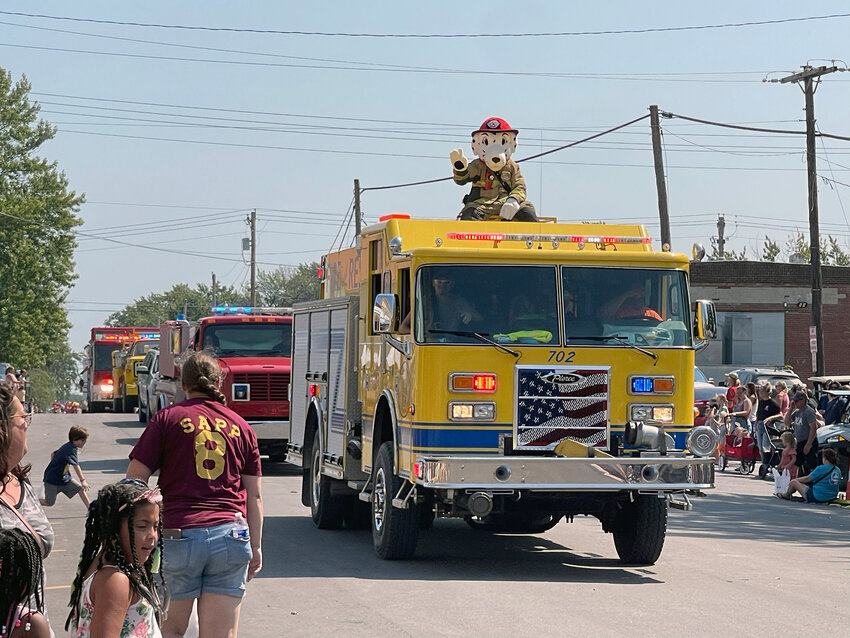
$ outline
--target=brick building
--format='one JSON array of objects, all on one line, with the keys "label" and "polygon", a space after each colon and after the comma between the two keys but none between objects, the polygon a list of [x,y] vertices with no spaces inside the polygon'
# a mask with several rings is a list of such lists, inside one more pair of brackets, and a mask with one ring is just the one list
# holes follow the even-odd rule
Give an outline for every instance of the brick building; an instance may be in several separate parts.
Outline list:
[{"label": "brick building", "polygon": [[[714,301],[718,314],[718,337],[697,355],[697,364],[718,382],[727,370],[748,366],[790,365],[803,380],[813,375],[813,356],[810,350],[809,326],[813,325],[811,301],[811,267],[807,264],[737,261],[715,261],[691,263],[690,278],[692,299],[709,299]],[[850,374],[850,267],[824,266],[822,270],[822,284],[825,375]]]}]

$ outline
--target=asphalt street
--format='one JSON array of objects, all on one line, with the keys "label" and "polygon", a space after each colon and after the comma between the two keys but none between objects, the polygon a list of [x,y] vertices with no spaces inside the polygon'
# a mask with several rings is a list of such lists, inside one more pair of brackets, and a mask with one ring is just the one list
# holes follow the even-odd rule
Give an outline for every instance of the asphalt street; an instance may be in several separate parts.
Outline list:
[{"label": "asphalt street", "polygon": [[[693,512],[670,511],[665,548],[656,566],[627,568],[618,563],[612,540],[593,518],[579,518],[538,536],[493,534],[469,529],[461,520],[439,520],[421,536],[416,556],[410,561],[383,562],[373,554],[370,531],[324,531],[313,528],[308,509],[300,504],[300,474],[286,464],[264,464],[264,569],[248,586],[239,630],[243,638],[290,636],[590,636],[763,636],[767,634],[809,636],[844,635],[850,627],[850,602],[847,585],[850,574],[850,509],[780,501],[772,496],[772,483],[737,474],[735,462],[717,480],[717,488],[694,500]],[[91,437],[79,456],[93,495],[101,486],[124,477],[128,454],[142,428],[135,415],[38,415],[34,418],[28,437],[33,482],[39,482],[51,452],[67,440],[68,428],[75,423],[87,428]],[[62,494],[48,513],[56,532],[56,547],[46,562],[48,614],[60,637],[83,534],[85,510],[79,498],[69,501]]]}]

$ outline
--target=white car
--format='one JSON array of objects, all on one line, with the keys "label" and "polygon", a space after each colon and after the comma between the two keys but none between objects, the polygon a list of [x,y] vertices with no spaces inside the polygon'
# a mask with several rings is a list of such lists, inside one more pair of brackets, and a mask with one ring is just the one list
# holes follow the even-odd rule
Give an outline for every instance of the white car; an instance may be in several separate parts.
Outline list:
[{"label": "white car", "polygon": [[138,401],[138,416],[140,422],[147,422],[157,409],[157,398],[154,392],[156,379],[158,378],[158,363],[159,353],[158,349],[150,349],[143,360],[137,367],[136,371],[137,377]]}]

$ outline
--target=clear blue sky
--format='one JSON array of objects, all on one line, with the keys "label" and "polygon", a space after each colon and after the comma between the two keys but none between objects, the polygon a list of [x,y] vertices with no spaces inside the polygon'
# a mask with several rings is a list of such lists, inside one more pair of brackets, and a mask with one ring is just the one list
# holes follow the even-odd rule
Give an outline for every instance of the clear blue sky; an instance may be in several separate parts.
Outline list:
[{"label": "clear blue sky", "polygon": [[[167,290],[175,283],[209,282],[213,271],[223,284],[241,286],[249,274],[240,249],[248,210],[258,209],[260,268],[313,261],[329,249],[350,205],[354,178],[365,188],[448,176],[448,151],[460,145],[470,157],[468,134],[488,116],[499,115],[521,131],[516,159],[571,142],[646,114],[650,103],[670,112],[721,122],[803,131],[803,95],[797,86],[761,82],[793,73],[802,65],[849,57],[850,17],[720,28],[604,34],[586,32],[664,29],[779,20],[850,13],[847,2],[489,2],[485,3],[315,2],[41,2],[6,0],[0,10],[58,17],[235,29],[380,34],[487,34],[571,32],[585,35],[466,38],[349,37],[143,27],[0,14],[1,64],[17,78],[26,74],[44,117],[58,126],[59,134],[42,151],[61,165],[75,190],[86,194],[81,231],[138,245],[132,248],[82,236],[76,257],[79,280],[70,295],[71,347],[81,349],[89,328],[140,296]],[[682,251],[716,233],[717,214],[724,213],[730,248],[760,254],[765,233],[782,243],[796,231],[808,232],[804,137],[768,135],[721,129],[679,120],[662,121],[674,249]],[[648,121],[523,166],[530,197],[542,214],[565,220],[608,220],[646,223],[655,239],[660,237]],[[818,142],[819,174],[835,182],[820,184],[821,228],[849,249],[850,141]],[[425,186],[363,193],[363,210],[368,222],[390,211],[446,219],[456,216],[466,189],[444,182]],[[827,75],[815,96],[818,125],[825,132],[849,136],[850,72]]]}]

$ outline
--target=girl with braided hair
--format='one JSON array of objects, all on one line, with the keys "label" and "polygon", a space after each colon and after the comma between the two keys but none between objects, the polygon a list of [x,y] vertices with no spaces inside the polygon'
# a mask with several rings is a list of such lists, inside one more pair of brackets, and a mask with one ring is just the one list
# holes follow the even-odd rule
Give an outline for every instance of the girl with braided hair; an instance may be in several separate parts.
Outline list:
[{"label": "girl with braided hair", "polygon": [[41,555],[37,542],[30,532],[14,529],[0,530],[0,609],[0,638],[47,638],[51,635],[49,625],[44,615],[43,586],[43,568]]},{"label": "girl with braided hair", "polygon": [[[144,482],[133,479],[125,479],[100,489],[96,501],[91,503],[86,521],[84,542],[69,604],[71,610],[65,624],[77,638],[161,638],[159,622],[163,609],[154,580],[154,573],[159,571],[159,557],[162,551],[161,495],[158,488],[149,489]],[[165,578],[160,574],[161,591],[166,592]]]},{"label": "girl with braided hair", "polygon": [[164,496],[163,517],[163,572],[168,581],[171,597],[168,616],[161,625],[165,638],[182,637],[187,630],[193,605],[197,599],[199,638],[236,637],[240,610],[247,583],[260,569],[262,530],[261,468],[256,435],[245,420],[225,405],[225,398],[219,389],[221,370],[216,358],[205,352],[196,352],[183,362],[181,380],[188,399],[158,412],[150,421],[131,453],[127,476],[147,482],[153,472],[159,470],[158,484]]}]

